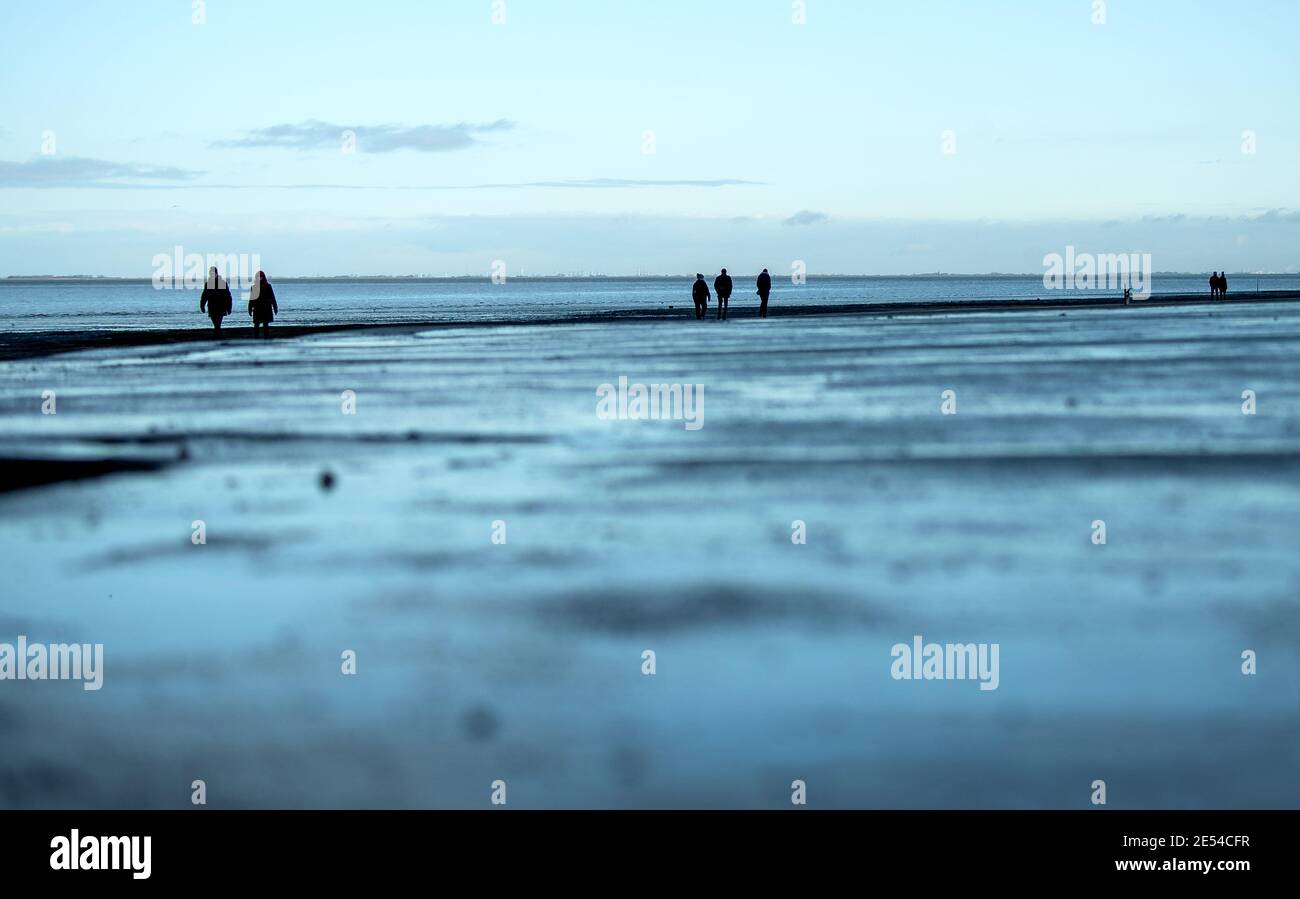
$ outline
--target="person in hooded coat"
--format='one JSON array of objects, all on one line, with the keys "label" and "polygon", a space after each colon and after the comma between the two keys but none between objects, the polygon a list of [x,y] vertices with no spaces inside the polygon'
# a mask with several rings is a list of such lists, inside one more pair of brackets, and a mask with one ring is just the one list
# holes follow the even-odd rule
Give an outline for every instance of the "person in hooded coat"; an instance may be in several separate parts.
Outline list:
[{"label": "person in hooded coat", "polygon": [[720,275],[715,279],[714,288],[718,302],[717,318],[721,320],[727,318],[728,302],[733,290],[732,278],[727,274],[727,270],[723,268]]},{"label": "person in hooded coat", "polygon": [[757,279],[757,293],[760,297],[761,302],[760,307],[759,314],[761,318],[767,318],[767,312],[768,302],[772,284],[770,275],[765,267]]},{"label": "person in hooded coat", "polygon": [[259,270],[254,284],[250,292],[249,313],[253,318],[254,336],[258,336],[259,325],[263,335],[269,337],[269,326],[278,312],[278,306],[273,288],[263,272]]},{"label": "person in hooded coat", "polygon": [[696,312],[696,318],[701,319],[705,318],[707,311],[707,306],[710,295],[709,289],[702,273],[697,273],[697,277],[693,285],[692,294]]},{"label": "person in hooded coat", "polygon": [[206,312],[212,321],[215,330],[220,331],[223,318],[233,312],[233,298],[227,282],[221,278],[216,267],[212,267],[201,295],[199,307],[201,312]]}]

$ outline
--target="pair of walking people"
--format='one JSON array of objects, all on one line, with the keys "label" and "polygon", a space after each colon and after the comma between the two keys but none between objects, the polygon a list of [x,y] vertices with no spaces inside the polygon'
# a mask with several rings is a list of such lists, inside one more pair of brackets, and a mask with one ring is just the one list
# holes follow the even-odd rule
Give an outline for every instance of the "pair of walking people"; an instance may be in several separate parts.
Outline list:
[{"label": "pair of walking people", "polygon": [[[714,291],[717,296],[718,303],[717,320],[725,320],[728,315],[729,300],[733,292],[733,282],[724,267],[714,283]],[[697,319],[705,319],[707,312],[707,306],[711,295],[703,274],[698,273],[692,288],[693,300]],[[765,318],[767,314],[767,305],[771,290],[771,278],[766,268],[757,279],[757,292],[761,299],[760,317]]]},{"label": "pair of walking people", "polygon": [[[254,337],[259,336],[259,328],[262,336],[269,337],[269,326],[278,312],[278,306],[273,288],[263,272],[259,271],[250,292],[248,312],[253,321]],[[200,312],[206,312],[212,321],[215,330],[221,331],[222,320],[233,312],[233,296],[226,281],[220,275],[217,268],[212,267],[200,299]]]},{"label": "pair of walking people", "polygon": [[[732,281],[726,270],[722,269],[721,274],[715,279],[714,287],[718,300],[717,320],[723,320],[726,316],[729,301],[733,288]],[[705,319],[707,312],[707,306],[711,296],[708,286],[703,274],[698,273],[692,287],[692,296],[695,308],[696,319]]]},{"label": "pair of walking people", "polygon": [[1226,271],[1222,273],[1214,272],[1209,280],[1212,296],[1212,298],[1225,299],[1227,294],[1228,286]]}]

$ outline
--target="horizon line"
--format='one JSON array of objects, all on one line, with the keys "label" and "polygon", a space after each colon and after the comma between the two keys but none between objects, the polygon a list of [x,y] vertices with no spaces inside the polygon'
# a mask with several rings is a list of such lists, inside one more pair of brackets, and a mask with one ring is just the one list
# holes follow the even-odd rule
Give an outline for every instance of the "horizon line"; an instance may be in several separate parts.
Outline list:
[{"label": "horizon line", "polygon": [[[1018,278],[1042,279],[1043,272],[917,272],[902,274],[835,273],[808,273],[803,276],[808,279],[979,279]],[[454,275],[444,274],[336,274],[278,275],[276,281],[468,281],[491,280],[491,273]],[[506,281],[583,280],[661,280],[694,279],[696,272],[661,274],[558,273],[535,275],[509,275]],[[97,282],[150,283],[153,275],[117,276],[113,275],[10,274],[0,276],[0,282],[59,282],[76,281]],[[1225,272],[1240,277],[1273,277],[1300,276],[1300,271],[1271,271]],[[1153,271],[1149,277],[1193,277],[1205,275],[1204,271],[1170,271]]]}]

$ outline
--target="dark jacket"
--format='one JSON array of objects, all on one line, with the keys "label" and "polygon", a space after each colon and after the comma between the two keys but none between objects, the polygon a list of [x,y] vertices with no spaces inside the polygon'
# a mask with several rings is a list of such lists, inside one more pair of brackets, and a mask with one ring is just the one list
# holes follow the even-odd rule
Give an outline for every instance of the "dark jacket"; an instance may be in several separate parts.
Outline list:
[{"label": "dark jacket", "polygon": [[757,292],[761,295],[767,296],[771,292],[771,279],[769,274],[765,272],[759,275],[757,281]]},{"label": "dark jacket", "polygon": [[249,311],[253,318],[255,324],[271,322],[278,311],[278,307],[273,289],[268,281],[263,281],[254,285],[250,292]]},{"label": "dark jacket", "polygon": [[200,298],[200,311],[208,313],[211,318],[216,319],[223,318],[231,313],[233,309],[233,298],[226,281],[217,278],[214,286],[205,286]]},{"label": "dark jacket", "polygon": [[707,284],[704,280],[697,279],[693,285],[692,292],[693,300],[698,303],[701,302],[707,302],[711,296]]},{"label": "dark jacket", "polygon": [[723,274],[718,276],[715,280],[714,287],[716,294],[720,300],[729,299],[732,293],[733,287],[731,276]]}]

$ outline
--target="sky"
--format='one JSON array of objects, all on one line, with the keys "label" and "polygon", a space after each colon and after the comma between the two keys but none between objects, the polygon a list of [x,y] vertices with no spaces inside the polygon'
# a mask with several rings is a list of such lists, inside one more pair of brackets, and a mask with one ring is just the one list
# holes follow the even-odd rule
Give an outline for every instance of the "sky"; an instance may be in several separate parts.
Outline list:
[{"label": "sky", "polygon": [[1042,272],[1045,254],[1150,252],[1157,271],[1298,271],[1300,263],[1300,5],[1291,0],[639,0],[136,0],[126,3],[45,0],[0,5],[0,274],[149,276],[158,253],[255,254],[278,276],[361,274],[489,275],[499,260],[509,274],[677,274],[718,268],[787,270],[796,259],[814,273]]}]

